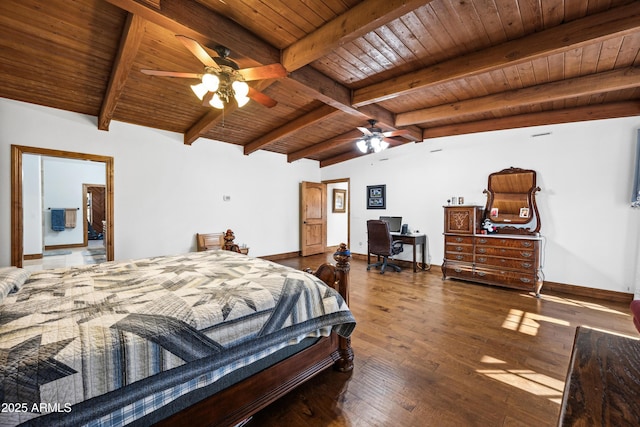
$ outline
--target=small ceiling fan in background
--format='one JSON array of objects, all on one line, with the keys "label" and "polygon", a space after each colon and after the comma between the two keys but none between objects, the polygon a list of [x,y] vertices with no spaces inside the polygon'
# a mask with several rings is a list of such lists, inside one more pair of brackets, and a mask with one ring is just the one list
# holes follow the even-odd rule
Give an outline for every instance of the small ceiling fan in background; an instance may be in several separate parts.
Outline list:
[{"label": "small ceiling fan in background", "polygon": [[165,71],[145,69],[139,70],[145,74],[154,76],[199,79],[201,83],[190,86],[196,95],[204,103],[223,110],[225,104],[235,100],[240,108],[251,99],[269,108],[273,107],[278,103],[265,94],[250,87],[246,82],[265,79],[281,78],[287,75],[286,69],[279,63],[250,68],[240,69],[237,63],[229,58],[230,50],[222,46],[214,47],[218,57],[211,57],[203,47],[197,41],[183,35],[175,35],[195,57],[204,64],[204,73],[196,73]]},{"label": "small ceiling fan in background", "polygon": [[359,150],[363,153],[379,152],[389,147],[390,142],[396,142],[390,137],[405,135],[410,132],[406,130],[399,130],[383,132],[381,128],[375,127],[377,120],[373,119],[368,120],[370,126],[369,128],[363,127],[356,128],[363,133],[363,136],[356,144]]}]

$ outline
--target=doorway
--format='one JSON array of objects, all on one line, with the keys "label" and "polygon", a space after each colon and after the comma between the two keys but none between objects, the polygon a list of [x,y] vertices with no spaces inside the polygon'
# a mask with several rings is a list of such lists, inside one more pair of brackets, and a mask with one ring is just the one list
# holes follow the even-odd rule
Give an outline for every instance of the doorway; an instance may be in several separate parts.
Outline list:
[{"label": "doorway", "polygon": [[23,202],[24,198],[23,189],[23,154],[31,154],[35,155],[101,162],[105,164],[105,219],[106,231],[104,235],[104,243],[107,260],[114,260],[113,217],[113,179],[114,169],[112,157],[65,151],[23,146],[11,145],[11,200],[12,204],[11,217],[12,232],[11,237],[11,264],[18,267],[22,267],[24,256],[24,219]]}]

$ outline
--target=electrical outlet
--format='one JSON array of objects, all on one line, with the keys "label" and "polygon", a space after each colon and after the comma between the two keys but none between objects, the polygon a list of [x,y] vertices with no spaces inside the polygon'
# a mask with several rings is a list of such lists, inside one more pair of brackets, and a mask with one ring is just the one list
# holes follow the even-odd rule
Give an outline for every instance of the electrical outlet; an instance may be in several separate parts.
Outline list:
[{"label": "electrical outlet", "polygon": [[226,202],[231,200],[231,199],[230,195],[223,195],[223,201],[225,201]]}]

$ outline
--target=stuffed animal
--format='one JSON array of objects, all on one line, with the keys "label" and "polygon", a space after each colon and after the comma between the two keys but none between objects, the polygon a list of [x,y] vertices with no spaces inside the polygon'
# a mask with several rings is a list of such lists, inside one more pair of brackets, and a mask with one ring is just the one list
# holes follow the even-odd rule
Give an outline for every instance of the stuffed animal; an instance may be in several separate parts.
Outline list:
[{"label": "stuffed animal", "polygon": [[489,219],[485,219],[482,224],[482,228],[489,234],[495,233],[497,231],[497,227],[495,227]]}]

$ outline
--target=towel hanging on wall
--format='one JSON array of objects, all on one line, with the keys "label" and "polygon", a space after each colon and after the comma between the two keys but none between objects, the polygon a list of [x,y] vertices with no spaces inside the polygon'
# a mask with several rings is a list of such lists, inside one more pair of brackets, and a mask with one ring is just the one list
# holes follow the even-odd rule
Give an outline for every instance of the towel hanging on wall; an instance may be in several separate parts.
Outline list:
[{"label": "towel hanging on wall", "polygon": [[65,209],[51,209],[51,227],[53,231],[64,231],[65,227]]},{"label": "towel hanging on wall", "polygon": [[69,208],[65,209],[65,228],[75,228],[76,226],[77,214],[77,210],[74,208]]}]

